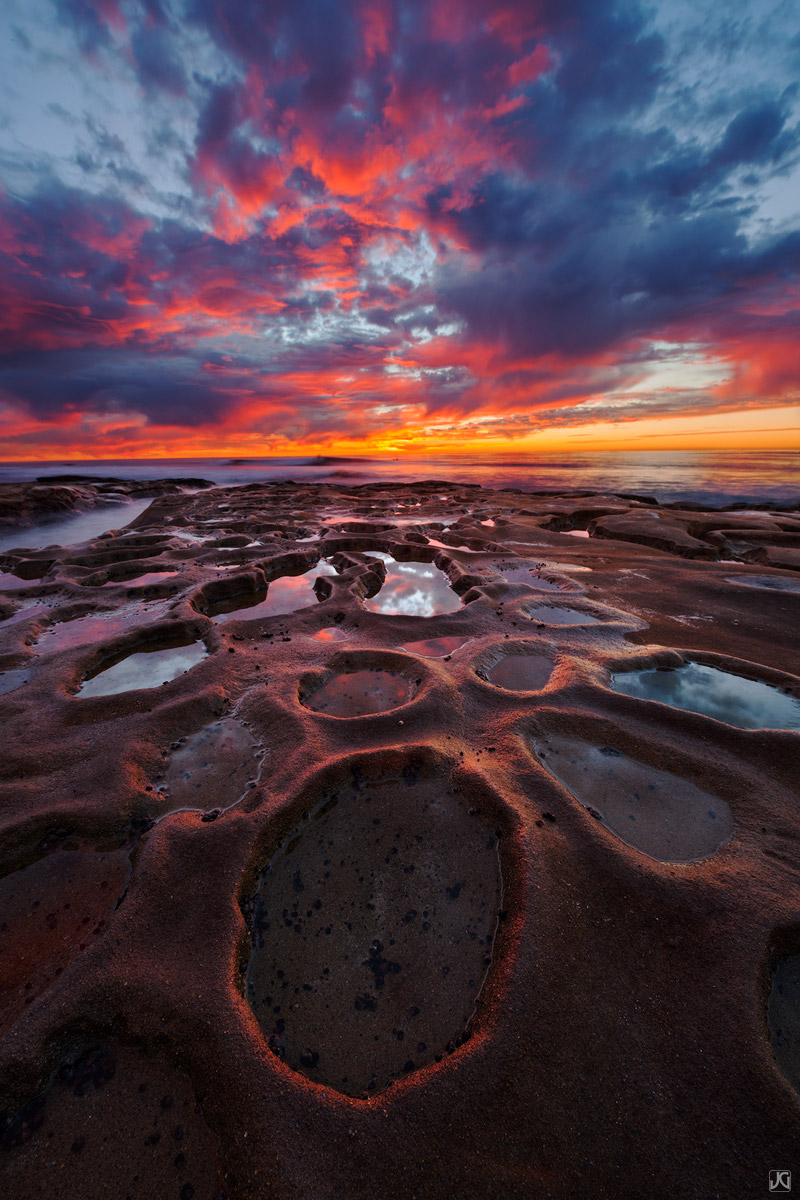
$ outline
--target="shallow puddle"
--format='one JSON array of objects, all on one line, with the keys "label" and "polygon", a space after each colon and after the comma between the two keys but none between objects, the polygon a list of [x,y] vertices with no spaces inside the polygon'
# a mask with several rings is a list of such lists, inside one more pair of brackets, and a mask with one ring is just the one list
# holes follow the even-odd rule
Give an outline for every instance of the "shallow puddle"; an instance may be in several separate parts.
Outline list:
[{"label": "shallow puddle", "polygon": [[111,1197],[121,1200],[218,1200],[227,1195],[215,1137],[207,1126],[189,1078],[168,1065],[162,1053],[148,1059],[139,1049],[110,1042],[92,1044],[78,1056],[62,1061],[45,1090],[8,1118],[0,1139],[6,1193],[15,1200],[100,1200]]},{"label": "shallow puddle", "polygon": [[450,544],[433,538],[429,538],[427,543],[429,546],[447,551],[457,551],[462,554],[481,554],[486,552],[482,549],[472,549],[466,543]]},{"label": "shallow puddle", "polygon": [[781,1070],[795,1089],[800,1091],[800,954],[782,957],[773,972],[771,989],[768,1004],[768,1026],[771,1045]]},{"label": "shallow puddle", "polygon": [[534,749],[548,771],[603,824],[623,842],[656,860],[666,862],[692,862],[710,857],[729,839],[733,831],[733,817],[725,801],[702,790],[679,776],[653,768],[624,755],[613,747],[598,747],[577,739],[553,736],[533,741]]},{"label": "shallow puddle", "polygon": [[161,814],[186,809],[200,809],[218,815],[239,802],[259,778],[265,751],[241,722],[232,718],[223,718],[173,745],[168,767],[157,788],[164,802]]},{"label": "shallow puddle", "polygon": [[589,566],[566,562],[546,560],[541,569],[545,572],[562,572],[583,573],[590,572],[593,568]]},{"label": "shallow puddle", "polygon": [[76,955],[104,931],[126,883],[129,869],[129,846],[99,853],[90,846],[76,842],[73,847],[56,850],[0,879],[0,951],[2,966],[0,973],[0,1028],[5,1027],[18,1017],[34,999],[48,989]]},{"label": "shallow puddle", "polygon": [[348,635],[344,630],[337,626],[330,626],[322,629],[310,636],[315,640],[326,643],[335,643],[348,639]]},{"label": "shallow puddle", "polygon": [[109,665],[101,666],[84,680],[76,694],[81,697],[94,697],[118,694],[133,690],[157,687],[185,673],[207,656],[208,652],[203,642],[195,641],[190,643],[170,644],[161,644],[159,648],[124,654]]},{"label": "shallow puddle", "polygon": [[395,709],[411,700],[417,691],[416,684],[400,675],[389,671],[367,669],[335,674],[315,689],[306,694],[300,693],[301,704],[313,711],[337,717],[355,717],[380,713]]},{"label": "shallow puddle", "polygon": [[422,776],[409,764],[402,776],[362,780],[321,793],[311,815],[290,834],[265,869],[249,908],[254,947],[247,976],[247,994],[272,1050],[293,1069],[349,1095],[369,1095],[453,1049],[469,1023],[490,962],[502,894],[497,839],[466,807],[441,775]]},{"label": "shallow puddle", "polygon": [[715,667],[691,662],[677,669],[651,669],[612,674],[610,685],[613,691],[638,698],[658,701],[671,707],[705,715],[740,728],[800,729],[800,701],[775,687],[760,681],[745,678]]},{"label": "shallow puddle", "polygon": [[553,660],[543,655],[517,653],[505,655],[493,666],[483,672],[481,677],[498,687],[513,691],[534,691],[542,689],[548,681],[554,668]]},{"label": "shallow puddle", "polygon": [[379,592],[373,597],[362,600],[363,607],[369,611],[387,615],[401,615],[427,617],[454,612],[462,607],[462,601],[451,588],[446,574],[432,563],[412,562],[401,562],[384,553],[370,552],[369,557],[379,557],[386,565],[386,576]]},{"label": "shallow puddle", "polygon": [[500,563],[495,568],[503,581],[510,583],[524,583],[537,590],[548,591],[563,591],[568,588],[566,581],[548,578],[541,574],[541,570],[546,570],[544,566],[538,567],[534,564],[524,561],[517,564],[513,563]]},{"label": "shallow puddle", "polygon": [[123,528],[143,513],[153,502],[152,497],[97,508],[87,513],[67,517],[29,528],[3,532],[0,536],[0,551],[15,548],[40,548],[53,545],[68,546],[95,540],[110,530]]},{"label": "shallow puddle", "polygon": [[446,636],[438,638],[427,639],[405,643],[400,648],[405,651],[422,657],[439,658],[449,656],[471,639],[467,637],[457,636]]},{"label": "shallow puddle", "polygon": [[111,579],[101,586],[105,588],[118,587],[122,586],[127,587],[143,588],[163,581],[178,574],[178,570],[164,570],[144,573],[142,575],[124,579]]},{"label": "shallow puddle", "polygon": [[793,593],[800,593],[800,580],[777,576],[740,575],[735,577],[730,577],[725,581],[753,588]]},{"label": "shallow puddle", "polygon": [[144,607],[138,605],[108,612],[90,614],[76,619],[55,624],[43,631],[36,645],[37,653],[50,653],[57,650],[69,649],[107,639],[129,630],[139,622],[149,622],[159,618],[166,609],[166,602],[155,602]]},{"label": "shallow puddle", "polygon": [[32,669],[28,668],[19,668],[0,673],[0,696],[13,692],[27,684],[32,677],[33,673]]},{"label": "shallow puddle", "polygon": [[320,561],[314,567],[300,575],[278,577],[269,583],[266,592],[255,592],[233,596],[209,605],[206,610],[214,623],[221,624],[233,620],[253,620],[269,616],[287,614],[317,603],[319,598],[314,590],[314,583],[317,578],[336,574],[335,568],[325,561]]},{"label": "shallow puddle", "polygon": [[523,609],[526,617],[535,622],[547,625],[560,625],[567,626],[588,625],[602,623],[602,619],[575,609],[551,605],[542,605]]}]

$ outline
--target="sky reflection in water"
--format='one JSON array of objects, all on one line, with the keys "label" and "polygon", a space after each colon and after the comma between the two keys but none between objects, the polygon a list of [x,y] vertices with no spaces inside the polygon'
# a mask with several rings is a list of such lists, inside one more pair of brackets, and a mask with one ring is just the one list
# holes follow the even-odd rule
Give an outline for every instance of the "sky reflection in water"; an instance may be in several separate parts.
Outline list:
[{"label": "sky reflection in water", "polygon": [[335,568],[326,561],[322,560],[312,568],[301,575],[279,577],[269,582],[266,594],[259,592],[231,597],[223,602],[215,603],[210,610],[213,622],[219,624],[236,619],[253,620],[268,616],[288,614],[317,603],[319,598],[314,590],[314,583],[317,578],[336,574]]},{"label": "sky reflection in water", "polygon": [[461,608],[461,600],[451,588],[445,573],[431,563],[409,562],[399,562],[389,555],[381,552],[370,552],[370,557],[379,557],[386,565],[386,578],[379,592],[374,596],[361,602],[367,610],[385,615],[401,615],[427,617],[456,611]]},{"label": "sky reflection in water", "polygon": [[111,666],[86,679],[79,689],[78,695],[82,697],[93,697],[120,694],[128,691],[159,686],[185,673],[206,657],[208,651],[202,642],[196,641],[190,644],[134,653],[126,656]]},{"label": "sky reflection in water", "polygon": [[613,691],[635,697],[658,701],[669,706],[705,715],[740,728],[800,729],[800,701],[763,682],[744,678],[716,668],[695,662],[674,670],[651,669],[612,675],[611,686]]}]

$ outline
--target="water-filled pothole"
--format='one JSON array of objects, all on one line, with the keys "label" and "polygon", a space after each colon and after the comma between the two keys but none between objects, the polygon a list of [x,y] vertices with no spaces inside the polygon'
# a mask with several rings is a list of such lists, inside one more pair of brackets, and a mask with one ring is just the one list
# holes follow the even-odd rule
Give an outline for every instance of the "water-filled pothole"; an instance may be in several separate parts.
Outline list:
[{"label": "water-filled pothole", "polygon": [[800,700],[761,681],[746,678],[712,666],[690,662],[678,668],[656,668],[612,674],[610,685],[613,691],[638,698],[657,701],[672,707],[705,715],[740,728],[800,729]]},{"label": "water-filled pothole", "polygon": [[405,651],[423,657],[437,658],[449,656],[471,639],[465,636],[443,636],[445,637],[427,639],[405,643],[400,648]]},{"label": "water-filled pothole", "polygon": [[328,674],[318,686],[301,687],[299,695],[302,704],[313,711],[331,716],[347,718],[381,713],[395,709],[409,702],[418,690],[414,681],[399,674],[387,670],[364,669]]},{"label": "water-filled pothole", "polygon": [[477,667],[476,672],[481,678],[504,690],[517,691],[538,691],[545,687],[555,667],[554,661],[543,653],[527,652],[523,649],[515,648],[501,652],[501,656],[490,665]]},{"label": "water-filled pothole", "polygon": [[34,999],[48,989],[76,955],[83,950],[103,932],[125,887],[129,870],[130,844],[100,851],[80,841],[73,841],[4,876],[0,881],[0,903],[3,970],[0,974],[0,1029],[15,1020]]},{"label": "water-filled pothole", "polygon": [[180,641],[162,641],[150,648],[135,652],[125,651],[111,659],[105,660],[86,676],[76,694],[81,697],[95,697],[119,694],[133,690],[157,687],[185,673],[207,656],[208,652],[202,640],[188,642],[185,638]]},{"label": "water-filled pothole", "polygon": [[184,809],[203,809],[211,816],[218,815],[238,803],[259,780],[265,750],[241,722],[233,718],[224,718],[210,724],[196,733],[173,744],[167,770],[158,785],[158,791],[164,801],[161,815]]},{"label": "water-filled pothole", "polygon": [[524,615],[534,622],[547,625],[575,626],[601,623],[603,619],[573,608],[550,605],[539,605],[523,608]]},{"label": "water-filled pothole", "polygon": [[700,789],[685,779],[629,758],[611,746],[598,747],[581,740],[554,735],[535,739],[534,749],[548,771],[595,817],[623,842],[656,860],[666,862],[692,862],[710,857],[729,839],[733,831],[732,815],[727,802]]},{"label": "water-filled pothole", "polygon": [[288,614],[317,603],[319,599],[314,589],[314,581],[321,576],[337,574],[335,568],[326,561],[322,560],[309,570],[297,576],[282,576],[270,581],[265,591],[237,595],[213,602],[205,609],[215,624],[219,624],[234,620],[253,620],[269,616]]},{"label": "water-filled pothole", "polygon": [[370,551],[369,557],[378,557],[385,563],[386,569],[385,579],[378,593],[374,597],[362,599],[362,604],[368,611],[388,615],[401,615],[427,617],[454,612],[462,607],[462,601],[451,588],[447,575],[432,563],[398,561],[388,554]]},{"label": "water-filled pothole", "polygon": [[781,957],[773,971],[771,988],[768,1004],[768,1026],[771,1045],[781,1070],[795,1089],[800,1091],[800,953]]},{"label": "water-filled pothole", "polygon": [[541,572],[551,570],[545,563],[525,560],[498,562],[495,569],[503,581],[509,583],[524,583],[530,587],[542,591],[564,591],[576,586],[566,579],[551,578]]},{"label": "water-filled pothole", "polygon": [[410,763],[395,774],[363,778],[318,792],[308,818],[292,831],[266,866],[249,907],[254,946],[247,976],[247,995],[273,1051],[297,1071],[349,1095],[370,1095],[383,1090],[388,1083],[437,1059],[463,1039],[490,963],[502,892],[497,836],[466,808],[442,772],[422,773]]}]

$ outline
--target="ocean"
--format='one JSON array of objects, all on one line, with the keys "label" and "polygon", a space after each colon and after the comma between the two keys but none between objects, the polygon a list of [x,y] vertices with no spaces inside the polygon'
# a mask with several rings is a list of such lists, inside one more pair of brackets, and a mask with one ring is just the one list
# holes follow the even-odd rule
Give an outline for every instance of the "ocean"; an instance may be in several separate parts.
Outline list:
[{"label": "ocean", "polygon": [[484,457],[368,458],[307,457],[238,459],[218,458],[67,460],[56,462],[0,463],[0,482],[20,482],[66,474],[144,479],[200,477],[221,486],[284,480],[329,482],[350,485],[396,479],[404,482],[434,479],[532,491],[588,491],[632,493],[653,496],[660,503],[686,502],[718,508],[734,502],[800,504],[800,456],[797,451],[687,451],[613,452],[497,458]]}]

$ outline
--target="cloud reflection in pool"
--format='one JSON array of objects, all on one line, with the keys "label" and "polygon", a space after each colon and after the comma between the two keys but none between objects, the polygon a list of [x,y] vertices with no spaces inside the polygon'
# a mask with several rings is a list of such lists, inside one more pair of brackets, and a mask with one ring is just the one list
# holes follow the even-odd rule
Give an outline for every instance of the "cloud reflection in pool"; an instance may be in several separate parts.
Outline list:
[{"label": "cloud reflection in pool", "polygon": [[454,612],[461,608],[461,601],[451,588],[446,574],[432,563],[413,562],[399,562],[389,555],[381,552],[370,552],[370,557],[379,557],[386,564],[386,577],[380,591],[374,596],[362,602],[368,611],[389,615],[400,615],[426,617]]}]

